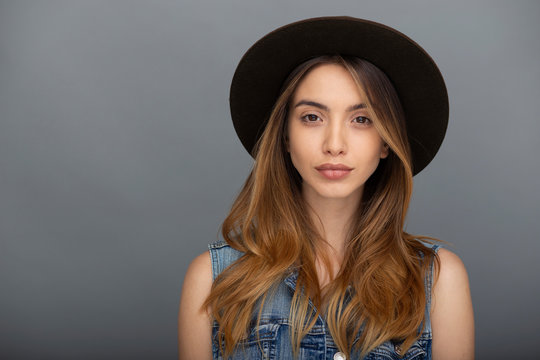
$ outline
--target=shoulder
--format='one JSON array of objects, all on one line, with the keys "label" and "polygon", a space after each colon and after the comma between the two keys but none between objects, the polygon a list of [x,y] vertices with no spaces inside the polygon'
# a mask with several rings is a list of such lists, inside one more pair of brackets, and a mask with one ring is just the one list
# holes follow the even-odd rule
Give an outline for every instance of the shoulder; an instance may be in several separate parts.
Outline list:
[{"label": "shoulder", "polygon": [[229,266],[245,254],[244,253],[233,248],[228,243],[222,240],[216,242],[209,245],[210,257],[209,255],[210,262],[211,272],[214,279]]},{"label": "shoulder", "polygon": [[196,288],[201,288],[211,287],[212,281],[212,277],[211,260],[210,255],[208,250],[193,259],[188,268],[186,274],[184,281],[184,288],[187,282],[187,285],[197,285]]},{"label": "shoulder", "polygon": [[433,337],[433,354],[435,359],[472,359],[474,355],[474,322],[468,275],[465,266],[460,258],[454,253],[441,247],[438,252],[440,266],[438,275],[434,280],[431,318]]},{"label": "shoulder", "polygon": [[467,272],[464,264],[458,255],[444,248],[439,248],[437,252],[439,260],[439,271],[438,275],[435,279],[433,291],[435,296],[440,295],[444,295],[449,290],[455,290],[460,289],[464,290],[465,286],[468,290],[469,285]]},{"label": "shoulder", "polygon": [[194,259],[190,264],[185,275],[180,302],[178,318],[178,341],[180,358],[211,358],[211,319],[207,311],[202,306],[211,291],[212,283],[211,263],[208,250]]},{"label": "shoulder", "polygon": [[186,304],[192,306],[196,305],[201,306],[204,301],[209,294],[211,289],[213,280],[212,275],[212,269],[209,251],[206,251],[194,258],[188,267],[185,276],[182,288],[181,305]]}]

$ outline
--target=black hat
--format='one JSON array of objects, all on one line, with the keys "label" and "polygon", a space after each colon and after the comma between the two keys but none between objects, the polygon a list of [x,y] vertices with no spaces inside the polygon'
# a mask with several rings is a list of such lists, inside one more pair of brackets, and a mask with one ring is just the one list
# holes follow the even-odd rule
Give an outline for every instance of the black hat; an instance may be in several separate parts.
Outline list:
[{"label": "black hat", "polygon": [[248,152],[253,155],[253,148],[265,127],[274,104],[278,97],[283,83],[289,74],[299,65],[309,59],[323,55],[338,55],[359,57],[373,64],[387,75],[399,96],[405,115],[407,132],[412,152],[413,174],[419,173],[433,159],[443,140],[447,126],[449,113],[447,92],[442,75],[433,60],[419,45],[403,34],[389,27],[375,22],[349,17],[320,17],[295,22],[276,29],[259,40],[246,52],[240,61],[233,77],[230,92],[230,106],[233,123],[238,136]]}]

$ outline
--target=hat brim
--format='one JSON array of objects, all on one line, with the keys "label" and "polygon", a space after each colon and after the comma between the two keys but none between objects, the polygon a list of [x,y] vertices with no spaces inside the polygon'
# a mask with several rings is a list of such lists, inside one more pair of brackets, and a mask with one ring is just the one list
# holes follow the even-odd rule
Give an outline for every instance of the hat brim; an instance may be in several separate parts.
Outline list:
[{"label": "hat brim", "polygon": [[252,155],[255,144],[265,127],[274,104],[278,97],[283,83],[292,70],[305,61],[316,56],[337,54],[362,58],[375,65],[386,74],[392,83],[400,99],[405,115],[407,132],[412,152],[413,174],[417,174],[428,165],[439,149],[446,131],[449,113],[447,92],[442,75],[433,60],[419,45],[403,34],[394,29],[375,22],[349,17],[324,17],[304,20],[283,26],[266,35],[254,44],[241,59],[233,77],[230,90],[230,109],[235,130],[246,150]]}]

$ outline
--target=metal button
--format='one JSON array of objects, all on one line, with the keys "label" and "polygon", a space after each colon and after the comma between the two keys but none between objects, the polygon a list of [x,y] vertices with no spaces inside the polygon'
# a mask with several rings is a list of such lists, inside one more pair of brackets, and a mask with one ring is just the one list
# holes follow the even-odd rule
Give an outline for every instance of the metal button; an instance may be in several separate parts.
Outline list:
[{"label": "metal button", "polygon": [[338,352],[334,354],[333,359],[334,360],[346,360],[346,358],[345,354],[341,352]]}]

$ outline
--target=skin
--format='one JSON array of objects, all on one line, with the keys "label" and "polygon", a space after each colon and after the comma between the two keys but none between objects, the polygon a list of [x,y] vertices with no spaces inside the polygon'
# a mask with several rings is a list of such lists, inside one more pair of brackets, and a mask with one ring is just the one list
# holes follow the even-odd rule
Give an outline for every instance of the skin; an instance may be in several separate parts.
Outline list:
[{"label": "skin", "polygon": [[207,251],[196,257],[189,266],[185,276],[180,303],[178,322],[178,334],[179,360],[192,359],[212,359],[211,322],[210,318],[206,312],[201,307],[205,299],[210,293],[212,283],[211,262],[209,252]]},{"label": "skin", "polygon": [[465,360],[474,359],[474,320],[472,303],[467,272],[463,263],[457,255],[446,249],[440,249],[438,253],[441,264],[439,276],[434,284],[431,313],[432,333],[432,354],[434,360]]},{"label": "skin", "polygon": [[[289,109],[287,146],[293,164],[303,178],[302,195],[311,210],[310,214],[328,243],[334,270],[338,270],[343,256],[346,233],[351,219],[361,200],[364,184],[378,166],[380,159],[388,156],[388,150],[373,124],[365,107],[365,102],[351,76],[343,67],[333,64],[324,64],[316,67],[307,74],[296,90]],[[353,169],[344,179],[328,180],[316,168],[327,163],[334,164],[343,164]],[[320,284],[324,286],[331,278],[318,263]]]},{"label": "skin", "polygon": [[[288,137],[287,147],[294,165],[303,178],[302,196],[311,208],[311,213],[328,242],[330,255],[335,274],[341,264],[347,227],[361,198],[365,182],[376,168],[380,160],[388,155],[388,150],[370,120],[366,111],[357,105],[365,102],[348,72],[339,65],[325,64],[312,69],[300,83],[293,97],[289,113],[287,133]],[[433,298],[431,317],[433,337],[432,350],[433,359],[438,360],[474,359],[474,321],[467,273],[463,264],[457,255],[442,248],[439,253],[441,263],[440,274],[433,287]],[[182,290],[178,321],[179,359],[211,359],[211,320],[206,312],[200,307],[210,292],[212,281],[210,257],[208,251],[195,258],[188,268]],[[340,163],[354,169],[345,177],[338,180],[328,180],[315,168],[325,163]],[[317,266],[321,287],[330,282],[330,276],[322,266]]]}]

